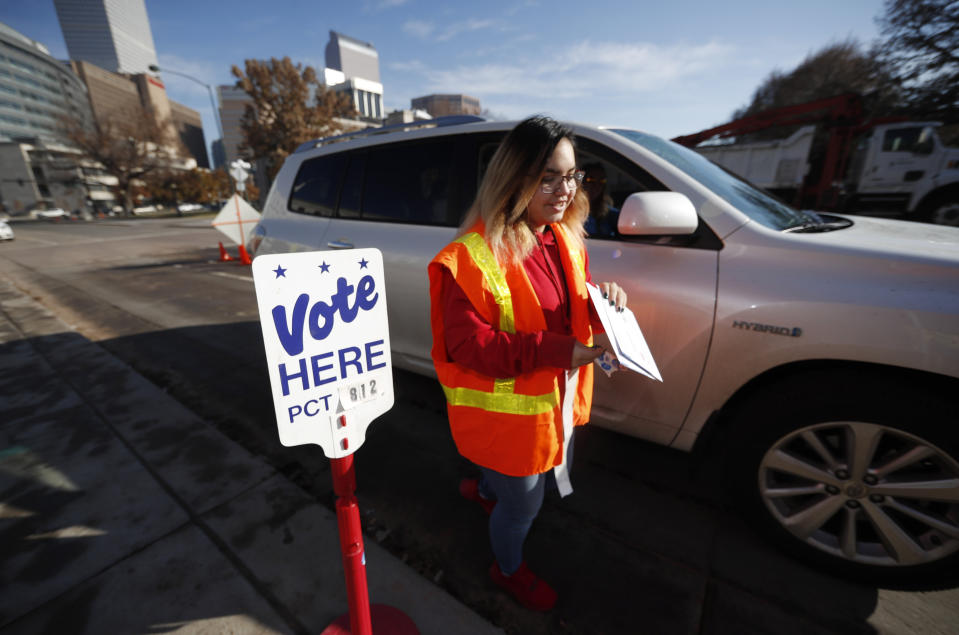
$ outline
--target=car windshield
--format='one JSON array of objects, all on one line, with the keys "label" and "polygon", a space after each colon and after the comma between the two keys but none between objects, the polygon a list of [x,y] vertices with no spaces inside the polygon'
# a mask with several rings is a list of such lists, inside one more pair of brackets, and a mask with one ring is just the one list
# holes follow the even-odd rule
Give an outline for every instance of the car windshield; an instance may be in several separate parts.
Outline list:
[{"label": "car windshield", "polygon": [[740,178],[726,171],[703,156],[678,144],[649,134],[627,129],[611,129],[611,131],[621,135],[638,144],[667,161],[696,180],[760,224],[778,230],[783,230],[819,223],[818,217],[814,214],[793,208]]}]

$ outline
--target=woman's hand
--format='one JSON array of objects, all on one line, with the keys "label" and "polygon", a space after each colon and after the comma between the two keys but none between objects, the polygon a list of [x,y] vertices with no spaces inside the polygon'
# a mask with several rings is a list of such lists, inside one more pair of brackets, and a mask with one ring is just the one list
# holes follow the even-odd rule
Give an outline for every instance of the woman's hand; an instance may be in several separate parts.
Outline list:
[{"label": "woman's hand", "polygon": [[601,346],[587,346],[576,340],[572,353],[570,369],[574,369],[592,362],[605,352],[605,348]]},{"label": "woman's hand", "polygon": [[625,307],[627,302],[627,296],[624,290],[615,282],[603,282],[598,285],[603,294],[603,297],[607,299],[611,306],[615,306],[618,311],[622,311]]}]

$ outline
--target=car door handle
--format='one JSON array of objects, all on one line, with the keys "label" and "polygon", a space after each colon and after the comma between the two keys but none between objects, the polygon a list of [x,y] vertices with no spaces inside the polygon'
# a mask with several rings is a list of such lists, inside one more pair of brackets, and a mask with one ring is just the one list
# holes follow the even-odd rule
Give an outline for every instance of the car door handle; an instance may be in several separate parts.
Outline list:
[{"label": "car door handle", "polygon": [[350,249],[355,248],[353,244],[341,240],[331,241],[327,243],[328,248],[335,249]]}]

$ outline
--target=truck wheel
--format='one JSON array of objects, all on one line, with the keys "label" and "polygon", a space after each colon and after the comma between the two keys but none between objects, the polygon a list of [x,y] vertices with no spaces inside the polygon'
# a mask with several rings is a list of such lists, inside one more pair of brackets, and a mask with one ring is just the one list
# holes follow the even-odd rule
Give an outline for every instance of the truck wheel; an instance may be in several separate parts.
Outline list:
[{"label": "truck wheel", "polygon": [[739,411],[734,458],[729,470],[731,489],[749,519],[790,554],[844,576],[879,584],[936,586],[955,576],[959,559],[959,436],[955,404],[950,411],[944,396],[920,387],[878,378],[852,387],[848,385],[853,373],[821,372],[777,383]]},{"label": "truck wheel", "polygon": [[928,208],[925,220],[931,223],[950,226],[959,226],[959,198],[941,198],[932,202]]}]

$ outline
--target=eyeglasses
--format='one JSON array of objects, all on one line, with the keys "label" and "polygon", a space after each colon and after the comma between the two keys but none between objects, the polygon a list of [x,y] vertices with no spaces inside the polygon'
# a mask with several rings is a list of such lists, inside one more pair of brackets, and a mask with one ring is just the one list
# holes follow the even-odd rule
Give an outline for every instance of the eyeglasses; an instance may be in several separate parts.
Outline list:
[{"label": "eyeglasses", "polygon": [[545,194],[551,194],[558,190],[561,183],[565,182],[568,190],[575,191],[582,182],[585,175],[584,171],[578,170],[568,175],[552,175],[544,177],[541,181],[540,185],[541,191]]}]

